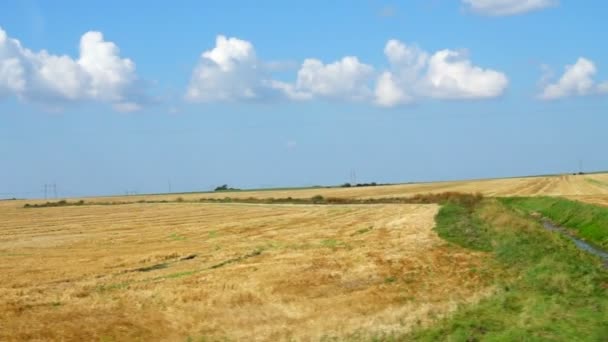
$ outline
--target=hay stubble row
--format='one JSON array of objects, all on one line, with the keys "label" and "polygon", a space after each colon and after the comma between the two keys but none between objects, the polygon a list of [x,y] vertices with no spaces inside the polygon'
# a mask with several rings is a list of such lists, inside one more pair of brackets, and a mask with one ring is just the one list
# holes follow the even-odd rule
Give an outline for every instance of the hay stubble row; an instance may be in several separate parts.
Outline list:
[{"label": "hay stubble row", "polygon": [[238,340],[316,340],[324,336],[347,336],[354,333],[372,333],[407,330],[430,321],[455,309],[457,304],[478,300],[490,291],[477,270],[482,264],[483,255],[448,245],[432,232],[437,205],[313,206],[167,203],[27,209],[5,203],[0,206],[2,213],[0,244],[0,340],[49,340],[150,339],[183,340],[189,336],[225,337]]}]

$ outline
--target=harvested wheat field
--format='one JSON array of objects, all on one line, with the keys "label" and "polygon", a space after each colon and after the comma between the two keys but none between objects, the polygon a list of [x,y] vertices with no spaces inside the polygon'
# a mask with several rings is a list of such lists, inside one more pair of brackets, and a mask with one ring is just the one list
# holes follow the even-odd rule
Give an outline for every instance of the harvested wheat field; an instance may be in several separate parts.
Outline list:
[{"label": "harvested wheat field", "polygon": [[[545,195],[560,196],[608,206],[608,174],[596,174],[350,188],[327,188],[174,195],[159,195],[85,199],[84,204],[24,209],[24,201],[0,201],[0,340],[70,340],[87,341],[158,340],[179,341],[204,339],[273,341],[280,340],[315,341],[327,338],[366,339],[396,332],[400,334],[431,325],[465,304],[475,303],[497,292],[489,254],[446,242],[433,229],[439,206],[435,204],[355,204],[345,205],[212,203],[198,202],[199,198],[254,198],[308,197],[318,195],[346,198],[378,198],[447,191],[480,192],[488,196],[524,196]],[[149,199],[169,201],[165,203],[136,202]],[[125,204],[104,205],[116,200]]]},{"label": "harvested wheat field", "polygon": [[490,294],[492,287],[481,277],[485,254],[446,244],[432,230],[438,205],[390,205],[348,206],[210,204],[184,203],[111,205],[24,209],[19,202],[0,203],[0,341],[21,340],[170,340],[183,341],[189,338],[272,341],[277,340],[318,340],[324,337],[362,336],[423,326],[456,309],[459,304],[474,302]]},{"label": "harvested wheat field", "polygon": [[486,196],[563,196],[586,201],[588,197],[593,203],[603,204],[608,203],[608,174],[572,175],[564,175],[512,178],[440,182],[403,184],[344,188],[336,187],[326,188],[280,189],[201,193],[194,193],[163,195],[145,195],[122,197],[101,197],[87,200],[106,202],[119,201],[162,200],[175,201],[178,197],[188,201],[213,198],[218,199],[228,197],[235,199],[252,198],[310,198],[316,195],[339,198],[373,198],[404,197],[427,193],[457,192],[470,193],[480,193]]}]

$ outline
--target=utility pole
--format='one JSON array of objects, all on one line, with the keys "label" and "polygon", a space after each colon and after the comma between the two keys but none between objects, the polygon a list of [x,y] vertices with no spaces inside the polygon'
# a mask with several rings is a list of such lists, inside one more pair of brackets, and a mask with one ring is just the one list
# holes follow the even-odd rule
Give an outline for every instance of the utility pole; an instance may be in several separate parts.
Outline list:
[{"label": "utility pole", "polygon": [[171,182],[172,181],[168,180],[168,193],[171,194],[172,192]]},{"label": "utility pole", "polygon": [[44,197],[46,201],[52,193],[53,198],[57,199],[58,197],[57,191],[57,187],[56,183],[52,183],[52,184],[45,183],[44,186]]}]

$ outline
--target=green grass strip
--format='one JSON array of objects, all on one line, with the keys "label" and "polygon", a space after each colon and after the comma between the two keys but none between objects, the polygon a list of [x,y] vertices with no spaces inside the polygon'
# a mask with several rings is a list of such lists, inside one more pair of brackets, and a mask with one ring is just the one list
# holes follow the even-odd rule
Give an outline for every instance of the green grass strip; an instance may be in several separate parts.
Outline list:
[{"label": "green grass strip", "polygon": [[608,207],[599,206],[561,198],[547,197],[536,197],[522,198],[516,197],[500,199],[502,202],[515,209],[528,214],[537,212],[548,218],[555,223],[561,226],[574,230],[577,236],[600,247],[606,251],[608,248]]},{"label": "green grass strip", "polygon": [[[540,224],[526,215],[517,212],[495,200],[488,200],[470,210],[454,208],[446,205],[437,217],[437,225],[441,236],[455,243],[477,249],[482,241],[481,246],[487,246],[485,239],[490,238],[490,251],[486,267],[490,269],[496,293],[476,304],[462,307],[454,314],[427,328],[405,335],[393,334],[378,336],[375,340],[398,341],[604,341],[608,335],[608,272],[602,268],[601,262],[596,258],[580,250],[565,237],[545,230]],[[487,229],[487,233],[471,233],[477,219]],[[450,226],[454,229],[445,234]]]}]

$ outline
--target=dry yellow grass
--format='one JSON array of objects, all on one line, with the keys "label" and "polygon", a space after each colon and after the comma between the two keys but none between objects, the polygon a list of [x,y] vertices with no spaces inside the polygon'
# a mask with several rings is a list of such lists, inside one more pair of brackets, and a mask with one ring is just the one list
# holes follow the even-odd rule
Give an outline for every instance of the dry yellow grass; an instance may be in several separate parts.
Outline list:
[{"label": "dry yellow grass", "polygon": [[[22,201],[5,201],[0,206],[0,340],[171,340],[182,341],[189,337],[228,338],[234,340],[317,340],[325,336],[345,337],[354,334],[374,334],[393,331],[405,332],[419,325],[424,325],[454,310],[458,304],[473,302],[491,293],[492,289],[478,271],[485,267],[485,255],[445,244],[432,230],[437,205],[334,205],[330,206],[182,203],[131,204],[107,206],[94,205],[25,209]],[[562,196],[608,206],[608,174],[523,178],[351,188],[258,191],[200,194],[139,196],[85,199],[94,202],[115,201],[164,200],[232,197],[237,198],[307,198],[317,195],[346,198],[392,197],[449,191],[480,192],[488,196],[539,195]]]},{"label": "dry yellow grass", "polygon": [[479,192],[487,196],[564,196],[583,199],[589,196],[600,198],[605,196],[608,200],[608,174],[593,174],[591,175],[567,175],[515,178],[443,182],[405,184],[369,187],[337,188],[318,188],[294,190],[287,189],[275,190],[202,193],[159,195],[144,195],[124,197],[113,197],[95,198],[94,201],[125,201],[152,200],[174,200],[179,197],[185,200],[197,200],[201,198],[222,198],[226,197],[237,198],[288,198],[309,198],[319,194],[326,197],[351,198],[405,197],[423,193],[439,193],[449,191],[471,193]]},{"label": "dry yellow grass", "polygon": [[458,304],[475,301],[491,291],[475,269],[481,268],[485,255],[446,245],[432,230],[437,205],[315,206],[168,203],[26,209],[14,202],[4,202],[0,209],[0,340],[184,340],[188,337],[225,337],[235,340],[317,340],[324,336],[345,336],[358,332],[364,334],[408,329],[426,323],[455,309]]}]

